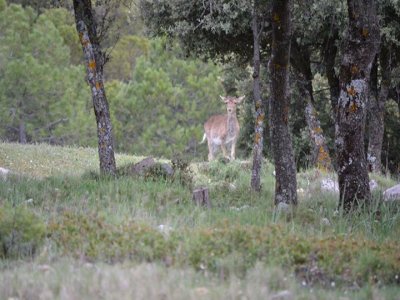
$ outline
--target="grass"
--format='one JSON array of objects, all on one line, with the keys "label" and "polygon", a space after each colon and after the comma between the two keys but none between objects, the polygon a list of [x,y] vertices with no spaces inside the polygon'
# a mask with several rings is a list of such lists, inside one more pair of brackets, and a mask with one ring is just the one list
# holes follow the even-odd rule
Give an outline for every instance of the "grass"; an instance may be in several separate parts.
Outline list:
[{"label": "grass", "polygon": [[[321,191],[319,180],[332,174],[324,174],[311,170],[298,174],[299,204],[293,215],[279,214],[273,208],[273,166],[265,161],[262,173],[263,190],[260,195],[252,193],[249,189],[251,166],[247,161],[200,163],[191,163],[189,174],[193,179],[192,186],[206,186],[210,189],[211,210],[194,206],[191,200],[191,188],[178,182],[155,177],[148,179],[122,176],[117,179],[104,179],[93,175],[98,170],[97,153],[94,149],[0,143],[0,167],[11,169],[12,173],[6,180],[0,180],[0,229],[11,225],[10,234],[0,238],[4,246],[12,240],[14,246],[35,247],[34,255],[25,256],[23,251],[19,258],[3,256],[0,265],[0,298],[39,299],[55,299],[97,298],[102,294],[108,299],[154,298],[177,299],[209,299],[234,298],[263,299],[277,297],[288,299],[337,299],[341,297],[359,299],[398,299],[400,277],[400,213],[397,205],[380,203],[379,193],[375,193],[373,209],[346,217],[336,211],[338,195]],[[144,158],[126,155],[116,155],[117,164],[120,168]],[[390,178],[373,176],[382,191],[395,183]],[[1,218],[5,215],[25,216],[26,221],[15,223],[12,218]],[[31,228],[45,228],[45,235]],[[43,236],[42,242],[36,240]]]},{"label": "grass", "polygon": [[[16,171],[20,174],[36,178],[45,178],[55,176],[81,176],[86,173],[92,171],[97,171],[99,167],[98,155],[97,150],[92,148],[51,146],[46,144],[34,145],[25,145],[14,143],[0,143],[0,166]],[[119,154],[115,156],[119,166],[127,163],[139,161],[143,157],[135,157],[123,154]]]}]

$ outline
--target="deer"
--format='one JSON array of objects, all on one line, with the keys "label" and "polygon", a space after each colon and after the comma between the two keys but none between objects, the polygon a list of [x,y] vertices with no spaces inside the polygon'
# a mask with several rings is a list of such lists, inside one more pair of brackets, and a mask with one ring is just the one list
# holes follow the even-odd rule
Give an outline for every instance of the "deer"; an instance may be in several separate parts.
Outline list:
[{"label": "deer", "polygon": [[[228,96],[226,97],[220,96],[221,99],[226,105],[227,114],[212,115],[204,124],[204,133],[203,140],[199,143],[203,143],[207,138],[209,154],[208,155],[208,161],[214,160],[215,149],[220,145],[224,157],[228,158],[230,161],[235,159],[235,150],[236,144],[239,134],[240,128],[236,113],[236,108],[237,104],[241,103],[245,96],[237,97],[232,97]],[[230,147],[230,156],[228,156],[226,147]]]}]

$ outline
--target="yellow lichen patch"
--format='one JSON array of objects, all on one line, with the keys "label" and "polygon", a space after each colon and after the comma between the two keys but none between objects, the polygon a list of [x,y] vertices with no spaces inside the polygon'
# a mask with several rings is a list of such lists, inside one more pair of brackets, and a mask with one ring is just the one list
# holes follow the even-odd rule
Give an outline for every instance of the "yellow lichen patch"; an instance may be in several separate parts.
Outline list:
[{"label": "yellow lichen patch", "polygon": [[357,111],[358,107],[356,103],[352,101],[349,107],[349,112],[353,113]]},{"label": "yellow lichen patch", "polygon": [[319,148],[317,160],[317,168],[325,171],[331,168],[331,160],[329,154],[324,148],[322,145]]},{"label": "yellow lichen patch", "polygon": [[255,135],[255,138],[254,142],[257,146],[258,145],[261,139],[261,137],[260,133],[257,132]]},{"label": "yellow lichen patch", "polygon": [[351,97],[355,97],[357,93],[357,92],[353,86],[352,86],[348,88],[347,89],[348,96],[349,94]]},{"label": "yellow lichen patch", "polygon": [[259,114],[261,115],[258,115],[256,122],[258,124],[262,124],[265,118],[265,115],[263,114]]},{"label": "yellow lichen patch", "polygon": [[97,81],[96,80],[95,86],[98,91],[102,86],[101,82]]},{"label": "yellow lichen patch", "polygon": [[352,65],[350,70],[352,75],[354,75],[358,73],[359,69],[357,66],[358,65]]},{"label": "yellow lichen patch", "polygon": [[322,133],[322,128],[320,127],[316,127],[314,130],[315,133],[318,134]]},{"label": "yellow lichen patch", "polygon": [[91,70],[94,70],[96,66],[96,64],[95,60],[89,60],[88,64],[88,68]]},{"label": "yellow lichen patch", "polygon": [[361,32],[361,35],[365,38],[367,38],[369,34],[369,32],[367,28],[363,28]]},{"label": "yellow lichen patch", "polygon": [[89,44],[89,40],[88,40],[84,38],[84,34],[83,32],[79,32],[79,39],[81,43],[83,46],[84,47],[85,47]]}]

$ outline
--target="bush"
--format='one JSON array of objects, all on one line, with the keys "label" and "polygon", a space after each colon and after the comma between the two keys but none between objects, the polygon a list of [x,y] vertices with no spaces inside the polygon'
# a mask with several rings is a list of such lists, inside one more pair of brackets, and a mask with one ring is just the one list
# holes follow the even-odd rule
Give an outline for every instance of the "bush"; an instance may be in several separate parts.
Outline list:
[{"label": "bush", "polygon": [[37,216],[27,209],[20,206],[14,208],[3,206],[5,207],[0,207],[0,241],[1,245],[0,252],[0,257],[5,258],[11,258],[32,257],[35,253],[44,240],[46,231],[46,226]]},{"label": "bush", "polygon": [[122,261],[128,258],[137,261],[154,261],[161,260],[171,252],[170,244],[161,233],[146,225],[131,223],[131,222],[118,225],[114,225],[106,222],[103,218],[93,215],[86,215],[74,214],[67,211],[55,220],[51,221],[49,227],[51,237],[66,255],[67,254],[78,257],[84,257],[91,261],[101,259],[109,262]]}]

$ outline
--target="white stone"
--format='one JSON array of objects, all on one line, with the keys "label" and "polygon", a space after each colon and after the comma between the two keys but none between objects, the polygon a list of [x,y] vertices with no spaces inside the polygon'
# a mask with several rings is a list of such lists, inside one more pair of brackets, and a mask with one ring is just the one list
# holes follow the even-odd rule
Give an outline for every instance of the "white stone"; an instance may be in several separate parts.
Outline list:
[{"label": "white stone", "polygon": [[304,189],[303,188],[299,188],[298,190],[297,188],[297,193],[303,194],[304,193]]},{"label": "white stone", "polygon": [[378,188],[378,184],[373,178],[371,181],[370,179],[369,186],[371,191],[376,190]]},{"label": "white stone", "polygon": [[10,172],[10,170],[5,168],[0,167],[0,178],[5,179],[6,179],[8,175]]},{"label": "white stone", "polygon": [[170,226],[162,224],[161,223],[158,227],[158,229],[161,233],[168,234],[169,234],[170,231],[174,229]]},{"label": "white stone", "polygon": [[335,193],[339,193],[339,188],[338,183],[337,181],[330,178],[323,178],[321,181],[321,190],[323,191]]},{"label": "white stone", "polygon": [[383,200],[388,202],[391,201],[399,201],[400,199],[400,184],[398,184],[384,191],[383,196]]},{"label": "white stone", "polygon": [[292,293],[288,290],[285,290],[281,291],[271,296],[271,299],[281,299],[292,298]]},{"label": "white stone", "polygon": [[230,183],[229,185],[229,189],[230,191],[234,191],[238,188],[232,183]]},{"label": "white stone", "polygon": [[326,226],[330,226],[331,224],[328,218],[323,218],[320,220],[320,224]]},{"label": "white stone", "polygon": [[240,207],[236,207],[234,206],[230,207],[230,210],[240,211],[243,210],[250,208],[250,207],[249,205],[245,205]]}]

